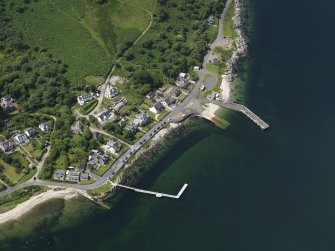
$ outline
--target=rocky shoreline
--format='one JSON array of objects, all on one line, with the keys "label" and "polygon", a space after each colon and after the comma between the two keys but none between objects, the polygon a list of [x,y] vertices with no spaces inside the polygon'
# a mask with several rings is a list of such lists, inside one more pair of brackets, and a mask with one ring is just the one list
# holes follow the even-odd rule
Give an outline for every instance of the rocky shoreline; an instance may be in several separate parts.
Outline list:
[{"label": "rocky shoreline", "polygon": [[236,48],[234,49],[232,57],[226,62],[227,69],[224,75],[225,80],[232,84],[238,72],[238,66],[239,60],[247,55],[248,47],[248,38],[246,32],[246,23],[247,19],[246,0],[235,0],[235,9],[234,13],[233,20],[234,29],[237,35],[234,41]]}]

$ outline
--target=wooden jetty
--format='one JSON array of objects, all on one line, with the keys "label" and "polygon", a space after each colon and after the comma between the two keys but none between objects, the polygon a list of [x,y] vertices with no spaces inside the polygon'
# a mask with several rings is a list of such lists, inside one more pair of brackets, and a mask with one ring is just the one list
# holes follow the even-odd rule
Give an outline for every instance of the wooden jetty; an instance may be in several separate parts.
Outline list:
[{"label": "wooden jetty", "polygon": [[269,128],[270,126],[254,113],[248,108],[245,106],[240,104],[229,102],[225,102],[217,100],[207,100],[208,103],[212,103],[218,105],[222,107],[243,113],[245,115],[255,123],[263,130],[265,130]]},{"label": "wooden jetty", "polygon": [[154,195],[159,198],[164,197],[175,199],[179,199],[187,187],[189,185],[185,183],[178,193],[177,195],[173,195],[162,193],[146,190],[136,188],[119,184],[113,183],[111,184],[114,186],[115,186],[127,189],[132,190],[136,192],[148,194]]}]

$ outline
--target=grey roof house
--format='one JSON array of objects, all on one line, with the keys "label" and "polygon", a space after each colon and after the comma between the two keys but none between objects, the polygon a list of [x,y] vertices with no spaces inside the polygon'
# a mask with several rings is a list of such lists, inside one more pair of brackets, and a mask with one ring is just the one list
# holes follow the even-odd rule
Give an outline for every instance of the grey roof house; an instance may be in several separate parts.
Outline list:
[{"label": "grey roof house", "polygon": [[0,149],[5,152],[9,152],[15,149],[16,147],[14,143],[10,140],[8,140],[0,142]]},{"label": "grey roof house", "polygon": [[29,138],[28,137],[25,133],[20,133],[22,134],[19,134],[14,137],[14,141],[18,144],[25,144],[29,142]]},{"label": "grey roof house", "polygon": [[54,173],[54,177],[53,175],[54,180],[64,180],[66,172],[65,174],[65,170],[56,170]]},{"label": "grey roof house", "polygon": [[13,103],[14,100],[9,96],[6,96],[1,98],[1,102],[0,104],[3,109],[8,112],[12,112],[16,110],[16,109]]}]

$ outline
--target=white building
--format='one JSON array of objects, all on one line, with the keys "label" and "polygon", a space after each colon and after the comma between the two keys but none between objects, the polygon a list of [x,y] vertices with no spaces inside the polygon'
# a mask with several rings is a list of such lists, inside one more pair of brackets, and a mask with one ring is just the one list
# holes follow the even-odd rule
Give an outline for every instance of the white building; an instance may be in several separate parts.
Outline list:
[{"label": "white building", "polygon": [[189,78],[188,74],[184,73],[180,73],[177,79],[176,84],[178,86],[183,87],[183,88],[188,86],[189,82]]},{"label": "white building", "polygon": [[46,121],[45,123],[41,123],[39,126],[40,130],[44,132],[46,132],[50,130],[49,125]]},{"label": "white building", "polygon": [[119,92],[117,88],[113,86],[109,85],[108,85],[105,92],[105,97],[109,98],[113,98],[119,95]]},{"label": "white building", "polygon": [[78,100],[79,105],[83,106],[84,104],[92,100],[93,98],[91,94],[84,94],[82,95],[81,95],[77,97],[77,102]]},{"label": "white building", "polygon": [[25,144],[29,142],[29,140],[28,136],[24,133],[20,134],[19,134],[14,137],[14,141],[18,144]]},{"label": "white building", "polygon": [[105,146],[106,151],[108,151],[115,154],[116,153],[120,151],[122,146],[122,144],[116,139],[112,139],[114,140],[109,140]]},{"label": "white building", "polygon": [[153,107],[150,108],[150,112],[151,111],[156,114],[157,114],[161,113],[164,109],[164,107],[161,102],[156,103]]},{"label": "white building", "polygon": [[150,121],[151,118],[149,116],[145,111],[141,111],[140,113],[136,115],[136,116],[132,122],[136,127],[145,125],[146,124]]}]

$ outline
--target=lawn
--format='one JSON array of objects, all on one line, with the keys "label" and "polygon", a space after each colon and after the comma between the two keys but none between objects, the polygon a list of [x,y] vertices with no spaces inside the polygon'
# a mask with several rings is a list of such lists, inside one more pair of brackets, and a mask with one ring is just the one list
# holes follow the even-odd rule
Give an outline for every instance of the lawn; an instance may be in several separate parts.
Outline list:
[{"label": "lawn", "polygon": [[16,173],[15,168],[14,166],[10,165],[2,160],[0,158],[0,166],[1,164],[4,168],[4,172],[9,179],[14,183],[16,183],[25,175],[22,173]]},{"label": "lawn", "polygon": [[232,1],[231,5],[230,5],[226,14],[224,18],[223,27],[224,25],[223,31],[223,35],[228,38],[235,39],[235,38],[237,35],[233,27],[233,22],[232,17],[234,16],[235,8],[235,3],[236,2]]},{"label": "lawn", "polygon": [[80,110],[83,115],[87,115],[88,114],[97,106],[98,102],[96,99],[93,99],[93,100],[87,103],[83,106],[81,106]]},{"label": "lawn", "polygon": [[[77,83],[83,80],[85,76],[103,76],[110,70],[112,63],[120,49],[124,47],[126,42],[134,42],[150,22],[150,15],[143,9],[137,6],[141,1],[130,4],[115,0],[108,1],[104,4],[97,4],[90,0],[50,0],[48,1],[31,1],[30,4],[25,4],[26,9],[22,14],[15,11],[15,7],[8,9],[16,27],[23,32],[25,41],[29,44],[41,48],[45,48],[55,57],[60,59],[69,66],[67,76],[71,82]],[[153,0],[146,0],[142,5],[151,9],[155,8]],[[17,1],[11,0],[8,5],[14,4],[14,6],[23,5]]]}]

